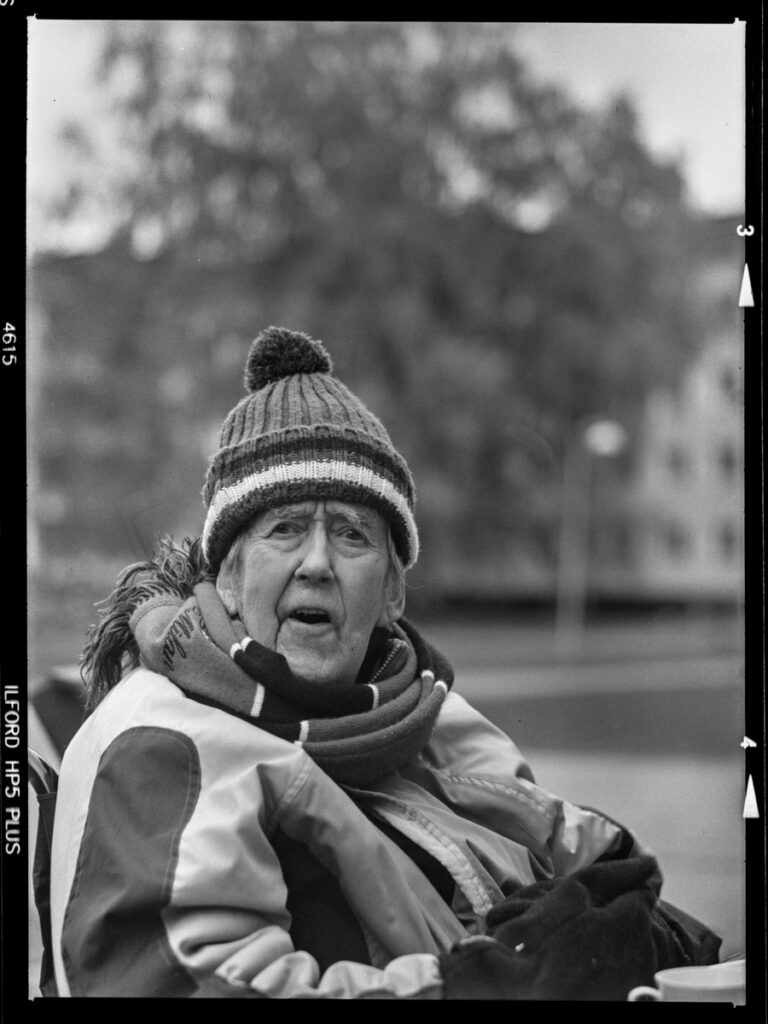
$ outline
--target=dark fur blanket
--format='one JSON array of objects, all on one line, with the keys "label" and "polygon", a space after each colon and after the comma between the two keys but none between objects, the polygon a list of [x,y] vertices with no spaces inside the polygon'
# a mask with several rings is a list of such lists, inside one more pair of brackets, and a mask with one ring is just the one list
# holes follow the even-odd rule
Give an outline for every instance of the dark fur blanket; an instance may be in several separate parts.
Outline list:
[{"label": "dark fur blanket", "polygon": [[563,878],[552,879],[523,888],[492,909],[487,918],[488,935],[463,941],[441,960],[446,999],[592,1000],[624,1000],[633,986],[652,983],[654,973],[667,967],[716,962],[720,939],[698,921],[657,899],[661,878],[654,857],[638,856],[621,860],[601,861]]}]

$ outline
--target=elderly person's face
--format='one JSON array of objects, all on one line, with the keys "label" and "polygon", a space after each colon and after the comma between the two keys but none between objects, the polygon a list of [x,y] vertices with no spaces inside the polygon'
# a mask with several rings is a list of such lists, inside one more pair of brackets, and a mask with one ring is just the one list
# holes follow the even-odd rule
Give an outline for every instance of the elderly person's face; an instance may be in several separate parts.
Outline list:
[{"label": "elderly person's face", "polygon": [[309,501],[264,512],[255,519],[242,539],[238,558],[225,560],[216,583],[231,613],[237,612],[252,639],[284,656],[295,676],[316,683],[353,683],[364,658],[373,628],[393,622],[403,610],[389,583],[390,560],[387,543],[387,527],[382,517],[371,508],[334,501]]}]

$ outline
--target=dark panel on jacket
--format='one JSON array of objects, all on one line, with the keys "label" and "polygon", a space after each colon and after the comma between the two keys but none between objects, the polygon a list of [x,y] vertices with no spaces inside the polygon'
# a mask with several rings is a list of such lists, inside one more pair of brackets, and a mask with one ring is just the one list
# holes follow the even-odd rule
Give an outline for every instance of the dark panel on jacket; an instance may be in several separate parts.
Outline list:
[{"label": "dark panel on jacket", "polygon": [[344,897],[338,882],[332,873],[317,861],[305,844],[278,829],[273,838],[272,843],[280,862],[288,892],[287,907],[292,916],[291,937],[296,949],[305,951],[314,956],[323,972],[335,962],[346,960],[370,964],[368,948],[360,925]]},{"label": "dark panel on jacket", "polygon": [[166,938],[161,912],[169,903],[181,834],[193,811],[200,791],[200,765],[196,748],[189,738],[174,730],[147,727],[128,730],[115,739],[102,756],[92,791],[84,834],[63,927],[62,950],[72,996],[116,996],[145,995],[188,996],[196,986],[190,975],[175,959]]}]

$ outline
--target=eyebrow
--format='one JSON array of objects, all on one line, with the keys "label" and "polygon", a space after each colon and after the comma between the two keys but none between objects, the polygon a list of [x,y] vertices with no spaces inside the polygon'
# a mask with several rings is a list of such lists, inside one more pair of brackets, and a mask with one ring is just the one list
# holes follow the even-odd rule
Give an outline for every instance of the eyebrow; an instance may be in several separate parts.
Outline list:
[{"label": "eyebrow", "polygon": [[374,519],[366,510],[354,508],[346,508],[331,507],[328,511],[330,515],[346,519],[357,525],[364,526],[370,528],[374,525]]},{"label": "eyebrow", "polygon": [[265,510],[255,521],[265,526],[283,518],[299,518],[306,517],[311,514],[311,506],[307,503],[300,503],[300,504],[280,506]]},{"label": "eyebrow", "polygon": [[279,506],[265,510],[264,515],[265,518],[275,518],[288,515],[305,515],[309,513],[310,509],[310,503],[304,502],[291,505],[285,505]]}]

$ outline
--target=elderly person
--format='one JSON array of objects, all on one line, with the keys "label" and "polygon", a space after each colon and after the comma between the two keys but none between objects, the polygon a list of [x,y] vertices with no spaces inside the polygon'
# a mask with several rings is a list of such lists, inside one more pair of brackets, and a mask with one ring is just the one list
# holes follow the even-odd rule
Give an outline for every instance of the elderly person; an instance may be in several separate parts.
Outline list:
[{"label": "elderly person", "polygon": [[405,572],[418,557],[412,476],[379,420],[334,376],[324,346],[301,334],[270,327],[252,345],[246,369],[247,396],[228,414],[205,484],[206,517],[201,542],[164,546],[154,561],[125,570],[83,657],[91,713],[67,750],[61,773],[53,847],[52,918],[56,980],[61,996],[119,996],[620,998],[662,966],[703,961],[716,955],[717,938],[657,900],[660,878],[654,861],[627,830],[599,813],[574,806],[538,788],[516,745],[457,695],[448,661],[403,618]]}]

